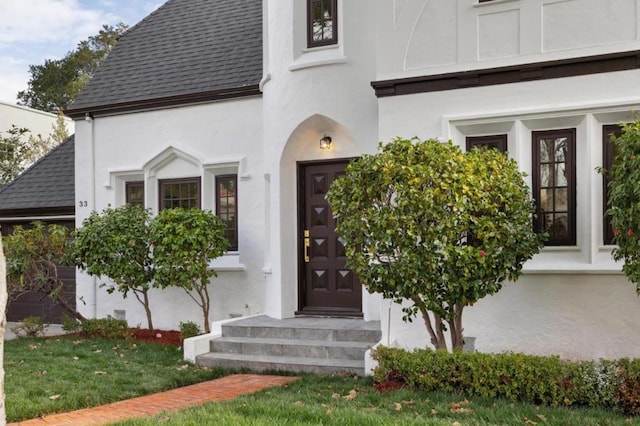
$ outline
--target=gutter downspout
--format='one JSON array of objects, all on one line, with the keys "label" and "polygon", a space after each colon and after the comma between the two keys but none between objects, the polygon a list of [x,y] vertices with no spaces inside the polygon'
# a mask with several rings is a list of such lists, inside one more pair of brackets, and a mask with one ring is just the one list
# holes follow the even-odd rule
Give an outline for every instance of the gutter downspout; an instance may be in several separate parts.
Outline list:
[{"label": "gutter downspout", "polygon": [[[95,210],[96,202],[96,166],[95,143],[95,125],[93,117],[90,113],[85,113],[85,120],[90,126],[90,132],[91,166],[91,192],[90,207],[92,211]],[[86,302],[93,309],[92,317],[97,319],[97,296],[98,286],[97,277],[92,276],[93,289],[90,300]]]}]

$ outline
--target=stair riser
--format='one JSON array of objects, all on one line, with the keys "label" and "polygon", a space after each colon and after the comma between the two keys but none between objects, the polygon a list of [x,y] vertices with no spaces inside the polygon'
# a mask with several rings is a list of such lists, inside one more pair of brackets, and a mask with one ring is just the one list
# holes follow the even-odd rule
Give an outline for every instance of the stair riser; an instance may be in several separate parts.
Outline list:
[{"label": "stair riser", "polygon": [[233,342],[222,342],[214,340],[211,341],[210,348],[211,352],[262,355],[297,357],[339,359],[344,359],[359,360],[363,359],[367,348],[349,347],[333,347],[302,345],[288,344],[247,343]]},{"label": "stair riser", "polygon": [[222,327],[222,335],[225,337],[246,337],[263,338],[286,339],[311,340],[340,341],[369,342],[373,345],[379,341],[381,335],[380,331],[366,330],[336,330],[320,329],[300,328],[274,327],[253,327],[226,325]]},{"label": "stair riser", "polygon": [[226,359],[227,360],[215,359],[208,359],[204,357],[197,357],[197,365],[211,368],[218,367],[222,367],[235,370],[248,369],[258,372],[269,371],[276,371],[302,373],[310,373],[314,374],[325,375],[345,372],[361,376],[364,376],[364,368],[345,367],[335,366],[315,366],[277,363],[267,362],[245,361]]}]

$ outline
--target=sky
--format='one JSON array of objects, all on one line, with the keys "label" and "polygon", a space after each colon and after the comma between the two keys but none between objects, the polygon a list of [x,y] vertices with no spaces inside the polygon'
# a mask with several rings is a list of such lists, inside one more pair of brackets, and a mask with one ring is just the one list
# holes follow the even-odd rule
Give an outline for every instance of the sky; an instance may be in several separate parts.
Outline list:
[{"label": "sky", "polygon": [[103,24],[114,25],[122,21],[131,27],[165,2],[165,0],[0,0],[0,101],[13,104],[17,103],[16,95],[19,91],[27,89],[29,77],[29,65],[39,65],[44,63],[45,59],[59,59],[65,56],[68,51],[75,49],[78,42],[98,33]]}]

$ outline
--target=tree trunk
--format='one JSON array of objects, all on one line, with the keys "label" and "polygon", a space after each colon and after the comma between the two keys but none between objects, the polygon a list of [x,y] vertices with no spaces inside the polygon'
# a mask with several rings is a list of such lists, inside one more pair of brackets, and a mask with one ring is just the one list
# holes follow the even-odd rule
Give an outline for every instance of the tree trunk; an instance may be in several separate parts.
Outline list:
[{"label": "tree trunk", "polygon": [[87,319],[82,315],[75,309],[75,308],[70,305],[64,297],[64,295],[58,295],[55,299],[58,304],[62,307],[64,311],[74,318],[80,321],[84,321]]},{"label": "tree trunk", "polygon": [[137,300],[143,305],[146,315],[148,323],[148,327],[151,331],[155,330],[152,322],[152,314],[150,308],[149,300],[148,295],[148,288],[144,288],[141,290],[137,289],[133,289],[134,294]]},{"label": "tree trunk", "polygon": [[206,334],[210,333],[209,315],[210,311],[210,300],[207,285],[205,284],[201,286],[201,292],[202,306],[204,321],[204,328]]},{"label": "tree trunk", "polygon": [[5,397],[4,384],[4,379],[5,375],[4,366],[4,338],[6,326],[6,307],[8,299],[6,279],[6,264],[2,244],[1,234],[0,236],[0,316],[1,314],[0,323],[0,425],[6,425],[6,419]]},{"label": "tree trunk", "polygon": [[464,345],[463,331],[462,324],[462,313],[465,306],[459,303],[454,305],[454,318],[450,322],[452,345],[452,350],[462,350]]},{"label": "tree trunk", "polygon": [[430,340],[433,346],[438,350],[447,350],[446,341],[444,340],[444,336],[441,331],[441,327],[436,323],[436,328],[440,328],[440,333],[436,333],[431,322],[431,319],[429,315],[429,311],[425,308],[420,306],[422,305],[420,299],[414,298],[413,300],[417,307],[418,306],[420,311],[423,318],[424,323],[428,331],[430,336]]}]

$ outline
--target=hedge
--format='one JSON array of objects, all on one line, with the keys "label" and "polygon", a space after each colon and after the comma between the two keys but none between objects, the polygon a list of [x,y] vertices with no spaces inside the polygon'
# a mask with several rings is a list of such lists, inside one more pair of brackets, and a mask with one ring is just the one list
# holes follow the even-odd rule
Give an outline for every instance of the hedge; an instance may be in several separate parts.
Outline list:
[{"label": "hedge", "polygon": [[378,383],[400,380],[409,386],[426,391],[460,392],[464,394],[553,406],[583,406],[616,409],[625,414],[640,415],[640,360],[634,359],[587,361],[578,362],[560,359],[556,356],[538,356],[515,353],[496,354],[436,351],[428,349],[406,350],[381,346],[372,353],[379,364],[374,373],[374,380]]}]

